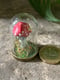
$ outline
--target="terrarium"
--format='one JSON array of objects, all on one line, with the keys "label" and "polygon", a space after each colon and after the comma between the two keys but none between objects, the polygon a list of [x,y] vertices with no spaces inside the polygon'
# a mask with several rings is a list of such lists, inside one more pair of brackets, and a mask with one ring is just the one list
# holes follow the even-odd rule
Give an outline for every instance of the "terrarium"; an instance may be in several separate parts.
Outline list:
[{"label": "terrarium", "polygon": [[36,19],[31,15],[27,13],[21,13],[16,15],[12,18],[11,22],[12,21],[11,29],[12,37],[13,41],[12,39],[13,45],[12,53],[15,58],[22,60],[27,60],[32,58],[36,56],[38,52],[38,48],[36,44],[34,44],[31,40],[31,36],[34,36],[36,33],[35,29],[36,30],[38,26]]}]

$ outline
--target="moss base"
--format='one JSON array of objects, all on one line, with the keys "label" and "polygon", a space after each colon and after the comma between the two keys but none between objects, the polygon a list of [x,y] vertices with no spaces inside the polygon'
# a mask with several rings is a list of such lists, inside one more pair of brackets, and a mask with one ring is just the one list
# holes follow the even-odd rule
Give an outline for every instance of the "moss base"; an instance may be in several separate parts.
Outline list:
[{"label": "moss base", "polygon": [[16,42],[15,40],[14,52],[14,56],[15,54],[16,58],[22,59],[26,59],[33,58],[38,52],[38,47],[34,44],[30,42],[28,42],[28,46],[27,46],[23,48],[20,47],[20,44],[18,40]]}]

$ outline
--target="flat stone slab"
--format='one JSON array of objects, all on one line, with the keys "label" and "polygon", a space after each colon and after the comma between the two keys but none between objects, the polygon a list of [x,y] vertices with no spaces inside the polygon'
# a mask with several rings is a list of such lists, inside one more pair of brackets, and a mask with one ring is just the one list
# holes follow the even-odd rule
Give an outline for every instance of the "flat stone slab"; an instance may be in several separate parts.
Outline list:
[{"label": "flat stone slab", "polygon": [[[12,42],[10,31],[10,19],[0,19],[0,80],[60,80],[60,64],[56,65],[52,65],[48,64],[45,63],[40,60],[38,55],[32,60],[28,62],[22,62],[17,60],[13,57],[12,57],[11,53],[10,49],[11,50],[13,46],[12,46],[11,42]],[[37,32],[35,36],[33,35],[31,37],[31,41],[32,41],[37,44],[42,45],[51,44],[53,43],[54,45],[58,45],[60,41],[60,36],[59,38],[60,34],[59,35],[60,28],[60,24],[56,24],[56,23],[49,22],[41,18],[39,18],[39,16],[30,6],[27,8],[28,3],[27,1],[27,5],[25,3],[24,8],[25,7],[24,10],[21,12],[29,12],[33,14],[34,15],[36,15],[39,27],[38,25],[38,27]],[[26,11],[29,9],[31,11]],[[23,2],[23,0],[22,0],[22,4]],[[52,33],[52,34],[50,33],[51,31]],[[32,37],[34,36],[34,38]],[[25,6],[26,5],[26,8]]]},{"label": "flat stone slab", "polygon": [[[19,61],[12,57],[12,55],[10,53],[11,47],[12,49],[11,42],[10,33],[10,29],[9,24],[10,26],[10,20],[8,19],[9,20],[5,19],[0,19],[0,79],[3,80],[60,80],[60,64],[56,65],[53,65],[47,64],[41,61],[37,55],[33,60],[32,60],[28,62],[23,62]],[[52,24],[54,25],[58,25],[56,27],[60,26],[59,24],[49,22],[42,19],[39,19],[41,20],[37,22],[40,22],[40,27],[42,25],[43,26],[48,25],[48,27],[51,26],[53,27]]]}]

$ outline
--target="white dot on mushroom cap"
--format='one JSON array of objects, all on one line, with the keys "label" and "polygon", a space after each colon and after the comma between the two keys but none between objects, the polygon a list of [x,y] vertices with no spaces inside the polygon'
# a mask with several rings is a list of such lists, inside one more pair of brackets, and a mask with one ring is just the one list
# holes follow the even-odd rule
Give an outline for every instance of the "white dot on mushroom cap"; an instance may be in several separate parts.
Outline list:
[{"label": "white dot on mushroom cap", "polygon": [[21,36],[21,34],[18,35]]},{"label": "white dot on mushroom cap", "polygon": [[24,31],[21,32],[24,33]]}]

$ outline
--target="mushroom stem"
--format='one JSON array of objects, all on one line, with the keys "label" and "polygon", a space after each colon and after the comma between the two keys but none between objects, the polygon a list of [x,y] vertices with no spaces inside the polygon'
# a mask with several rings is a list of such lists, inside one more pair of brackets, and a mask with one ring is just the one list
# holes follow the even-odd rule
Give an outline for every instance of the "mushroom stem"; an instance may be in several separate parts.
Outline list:
[{"label": "mushroom stem", "polygon": [[19,42],[21,43],[20,46],[21,48],[25,48],[27,45],[28,44],[25,37],[19,37]]}]

